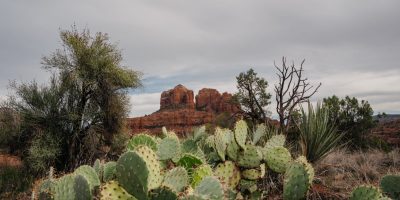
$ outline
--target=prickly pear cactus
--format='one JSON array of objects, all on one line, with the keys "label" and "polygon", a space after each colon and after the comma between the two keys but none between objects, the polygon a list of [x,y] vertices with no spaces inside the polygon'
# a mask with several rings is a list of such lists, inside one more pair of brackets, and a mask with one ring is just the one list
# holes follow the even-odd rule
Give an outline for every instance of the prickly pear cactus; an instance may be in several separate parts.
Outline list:
[{"label": "prickly pear cactus", "polygon": [[189,179],[187,171],[182,167],[176,167],[167,172],[164,177],[164,181],[163,181],[162,185],[169,188],[176,193],[181,192],[182,192],[183,188],[187,186],[189,181]]},{"label": "prickly pear cactus", "polygon": [[116,178],[116,167],[117,163],[113,161],[112,161],[105,163],[103,166],[103,181],[106,182],[113,180]]},{"label": "prickly pear cactus", "polygon": [[246,169],[241,172],[242,177],[249,180],[256,180],[261,178],[265,176],[265,164],[261,164],[259,168],[250,169]]},{"label": "prickly pear cactus", "polygon": [[150,194],[151,200],[173,200],[178,199],[178,194],[169,188],[167,187],[161,187],[156,189],[155,189],[151,191],[150,190]]},{"label": "prickly pear cactus", "polygon": [[177,137],[175,137],[168,135],[168,136],[161,140],[160,145],[159,143],[157,154],[160,160],[169,160],[175,158],[175,157],[180,155],[181,151],[181,148],[179,140]]},{"label": "prickly pear cactus", "polygon": [[214,171],[214,175],[218,177],[224,185],[225,185],[229,188],[234,189],[238,184],[240,180],[241,174],[240,176],[240,171],[236,165],[231,161],[226,161],[223,163],[219,163],[216,167]]},{"label": "prickly pear cactus", "polygon": [[218,127],[217,127],[215,131],[215,146],[216,150],[222,161],[225,161],[225,154],[227,146],[229,141],[228,142],[228,137],[226,133],[227,131],[226,129],[222,129]]},{"label": "prickly pear cactus", "polygon": [[62,199],[66,199],[83,200],[92,199],[92,195],[91,194],[89,185],[87,181],[84,177],[80,175],[69,174],[64,176],[57,180],[55,185],[54,186],[54,198],[55,200]]},{"label": "prickly pear cactus", "polygon": [[252,145],[246,145],[246,147],[244,151],[239,152],[237,162],[239,166],[247,168],[252,168],[257,167],[259,166],[262,159],[262,154],[261,152],[256,146]]},{"label": "prickly pear cactus", "polygon": [[96,188],[100,186],[100,181],[98,176],[95,170],[95,169],[90,166],[86,165],[82,165],[74,171],[74,174],[78,175],[82,175],[87,181],[89,185],[90,189],[90,191],[92,191]]},{"label": "prickly pear cactus", "polygon": [[189,170],[204,163],[204,162],[201,158],[189,153],[186,153],[182,155],[182,156],[176,164],[179,166],[181,166],[188,170]]},{"label": "prickly pear cactus", "polygon": [[292,160],[291,154],[290,153],[285,147],[279,146],[278,147],[274,147],[267,150],[265,159],[269,168],[278,173],[284,173],[289,164]]},{"label": "prickly pear cactus", "polygon": [[400,199],[400,175],[386,175],[381,179],[380,186],[381,188],[384,193],[389,194],[387,195],[394,199]]},{"label": "prickly pear cactus", "polygon": [[246,141],[248,132],[247,128],[248,129],[246,122],[244,120],[240,120],[236,122],[235,126],[234,135],[237,143],[242,149],[246,149]]},{"label": "prickly pear cactus", "polygon": [[262,137],[266,135],[266,128],[265,124],[261,123],[263,124],[258,124],[257,127],[256,131],[253,133],[253,137],[251,142],[252,142],[253,145],[256,145]]},{"label": "prickly pear cactus", "polygon": [[213,174],[212,168],[207,164],[204,164],[198,167],[193,170],[192,177],[191,185],[194,189],[203,179],[204,178],[208,176],[212,176]]},{"label": "prickly pear cactus", "polygon": [[53,180],[47,179],[48,180],[44,180],[39,187],[38,191],[39,195],[39,199],[42,200],[49,200],[53,199],[53,194],[55,183]]},{"label": "prickly pear cactus", "polygon": [[101,181],[102,178],[102,174],[103,166],[99,159],[96,159],[94,163],[93,168]]},{"label": "prickly pear cactus", "polygon": [[135,151],[131,152],[127,152],[122,155],[117,162],[116,171],[117,178],[118,182],[122,185],[125,190],[139,199],[147,199],[148,191],[155,188],[159,187],[162,181],[160,166],[156,155],[149,147],[145,146],[139,146]]},{"label": "prickly pear cactus", "polygon": [[284,135],[280,134],[279,135],[275,135],[270,138],[265,145],[265,147],[267,150],[275,147],[283,147],[286,141],[286,137]]},{"label": "prickly pear cactus", "polygon": [[124,200],[137,200],[136,198],[131,195],[115,181],[110,181],[101,187],[100,196],[100,200],[113,200],[117,199]]},{"label": "prickly pear cactus", "polygon": [[[226,149],[226,153],[229,158],[234,161],[237,161],[238,157],[238,155],[240,148],[237,143],[235,139],[233,138],[235,137],[233,137],[228,144]],[[230,134],[233,136],[233,133]]]},{"label": "prickly pear cactus", "polygon": [[309,184],[311,185],[315,175],[314,168],[312,166],[307,160],[305,156],[300,156],[294,161],[302,163],[304,165],[309,176]]},{"label": "prickly pear cactus", "polygon": [[301,199],[305,199],[309,186],[309,180],[308,173],[305,167],[302,163],[296,162],[292,162],[286,170],[284,180],[283,195],[284,199],[296,200]]},{"label": "prickly pear cactus", "polygon": [[[195,189],[194,194],[194,196],[201,198],[199,199],[216,200],[222,200],[224,197],[223,188],[221,184],[217,178],[211,177],[205,177],[199,184]],[[199,198],[194,198],[197,199]]]},{"label": "prickly pear cactus", "polygon": [[241,179],[239,183],[239,186],[242,191],[246,191],[246,190],[250,192],[251,193],[252,193],[258,190],[257,185],[257,181],[251,180]]},{"label": "prickly pear cactus", "polygon": [[157,143],[155,139],[151,136],[147,134],[143,133],[139,134],[134,135],[130,140],[129,140],[126,148],[131,151],[135,150],[136,147],[144,145],[150,147],[155,153],[157,150]]},{"label": "prickly pear cactus", "polygon": [[382,196],[382,195],[378,188],[377,188],[373,186],[359,186],[351,193],[350,200],[379,200]]},{"label": "prickly pear cactus", "polygon": [[204,152],[200,149],[195,140],[190,139],[186,139],[186,140],[182,142],[181,148],[181,152],[184,153],[189,153],[195,155],[200,158],[205,159],[205,157]]}]

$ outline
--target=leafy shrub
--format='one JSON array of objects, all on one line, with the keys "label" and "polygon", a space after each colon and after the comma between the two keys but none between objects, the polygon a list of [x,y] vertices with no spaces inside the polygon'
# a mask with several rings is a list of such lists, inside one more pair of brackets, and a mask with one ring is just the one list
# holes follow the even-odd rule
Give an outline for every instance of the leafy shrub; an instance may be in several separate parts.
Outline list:
[{"label": "leafy shrub", "polygon": [[0,170],[0,199],[12,199],[19,193],[27,190],[30,186],[33,180],[33,179],[23,168],[5,167],[1,167]]},{"label": "leafy shrub", "polygon": [[53,137],[49,134],[43,134],[43,135],[35,137],[32,141],[32,143],[28,150],[27,163],[27,164],[33,172],[38,173],[42,173],[48,170],[50,166],[54,166],[55,163],[57,159],[61,153],[61,150],[56,138]]},{"label": "leafy shrub", "polygon": [[302,115],[300,124],[298,122],[298,127],[300,131],[300,144],[302,153],[308,160],[312,162],[316,162],[320,160],[337,147],[339,146],[339,142],[344,135],[338,134],[336,126],[330,122],[329,117],[329,110],[325,108],[320,104],[317,104],[315,110],[310,102],[308,105],[308,109],[301,108]]}]

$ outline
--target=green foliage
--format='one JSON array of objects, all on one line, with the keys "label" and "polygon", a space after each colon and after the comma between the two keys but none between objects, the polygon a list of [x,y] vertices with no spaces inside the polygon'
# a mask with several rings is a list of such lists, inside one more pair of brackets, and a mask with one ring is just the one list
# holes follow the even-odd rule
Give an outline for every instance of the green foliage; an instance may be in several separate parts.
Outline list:
[{"label": "green foliage", "polygon": [[181,148],[179,140],[177,137],[168,136],[161,140],[161,141],[158,146],[158,149],[157,154],[161,161],[162,160],[168,160],[172,159],[177,156],[179,156],[181,152]]},{"label": "green foliage", "polygon": [[28,189],[33,181],[33,177],[27,173],[28,172],[24,169],[17,168],[11,167],[0,167],[0,199],[14,199],[15,196],[19,193],[24,191]]},{"label": "green foliage", "polygon": [[339,146],[343,135],[339,134],[335,125],[330,121],[329,116],[329,110],[323,107],[319,104],[314,108],[309,102],[308,106],[308,110],[301,108],[302,116],[301,122],[297,125],[300,131],[300,144],[303,155],[311,162],[316,162],[320,160],[330,153],[333,150]]},{"label": "green foliage", "polygon": [[100,186],[100,180],[97,173],[96,173],[95,169],[87,165],[83,165],[81,166],[75,170],[74,174],[76,175],[80,175],[84,177],[87,181],[89,185],[90,190],[92,191],[96,188]]},{"label": "green foliage", "polygon": [[262,158],[263,160],[262,152],[256,146],[250,145],[246,145],[246,147],[244,151],[239,152],[237,162],[239,166],[247,168],[258,167],[261,163]]},{"label": "green foliage", "polygon": [[112,161],[105,163],[103,167],[103,173],[102,177],[104,182],[107,182],[115,179],[116,177],[116,167],[117,163],[113,161]]},{"label": "green foliage", "polygon": [[309,176],[305,166],[301,163],[297,162],[293,162],[287,169],[285,173],[283,195],[285,200],[286,199],[294,200],[299,199],[305,199],[305,197],[310,185]]},{"label": "green foliage", "polygon": [[54,165],[61,154],[62,150],[57,137],[53,137],[49,134],[44,133],[39,135],[32,139],[32,142],[28,149],[28,154],[26,159],[28,165],[33,172],[43,173],[47,171],[49,167]]},{"label": "green foliage", "polygon": [[351,146],[357,147],[362,146],[362,138],[363,134],[367,130],[375,125],[372,115],[373,115],[373,110],[368,102],[369,101],[362,100],[359,102],[355,97],[351,97],[347,96],[343,99],[339,99],[337,96],[333,95],[332,97],[324,98],[323,101],[324,105],[329,111],[329,121],[332,123],[337,124],[338,131],[344,135],[342,141],[343,142],[350,142]]},{"label": "green foliage", "polygon": [[[35,82],[13,85],[17,96],[11,99],[12,108],[21,115],[21,132],[16,143],[21,150],[30,154],[29,162],[37,162],[32,164],[32,169],[41,171],[45,168],[54,164],[58,170],[72,169],[82,162],[91,163],[98,147],[111,144],[115,135],[125,132],[125,119],[128,112],[128,103],[127,89],[135,88],[140,86],[140,73],[122,66],[122,56],[116,45],[110,43],[108,35],[101,33],[92,34],[86,29],[80,32],[74,26],[71,30],[61,30],[60,35],[63,47],[52,54],[43,58],[42,64],[46,70],[50,71],[53,75],[48,85],[40,86]],[[45,152],[50,149],[53,153],[50,157],[38,159],[34,152]],[[36,144],[31,140],[51,140],[48,137],[57,142],[49,142],[34,146]]]},{"label": "green foliage", "polygon": [[281,146],[276,146],[278,147],[269,148],[266,152],[266,154],[265,159],[269,168],[278,173],[284,173],[289,164],[292,160],[292,158],[290,152],[285,148]]},{"label": "green foliage", "polygon": [[223,188],[220,182],[216,178],[212,177],[205,177],[199,184],[195,189],[194,194],[196,196],[200,198],[200,199],[209,200],[222,200],[224,195],[223,190]]},{"label": "green foliage", "polygon": [[83,200],[92,199],[92,196],[89,185],[87,181],[83,176],[79,175],[77,175],[69,174],[64,176],[57,180],[56,184],[54,186],[54,198],[55,200],[68,199]]},{"label": "green foliage", "polygon": [[8,147],[12,146],[13,141],[17,135],[18,135],[21,123],[19,114],[14,110],[11,108],[9,108],[9,105],[0,105],[0,147]]},{"label": "green foliage", "polygon": [[234,136],[237,143],[242,149],[245,149],[246,147],[246,141],[248,133],[248,128],[246,122],[243,120],[238,120],[235,125]]},{"label": "green foliage", "polygon": [[132,137],[128,142],[127,146],[127,150],[135,150],[136,147],[143,145],[145,145],[149,147],[154,151],[157,151],[157,143],[153,137],[147,134],[143,133],[139,134],[137,134]]},{"label": "green foliage", "polygon": [[382,191],[392,198],[395,199],[400,199],[400,175],[387,175],[383,177],[382,178],[380,184]]},{"label": "green foliage", "polygon": [[176,193],[180,192],[188,185],[189,179],[187,171],[186,172],[185,168],[180,167],[176,167],[166,173],[164,177],[164,181],[163,181],[162,185],[169,188]]},{"label": "green foliage", "polygon": [[216,167],[214,173],[221,181],[222,182],[226,184],[228,188],[234,189],[239,184],[240,178],[240,171],[238,167],[231,161],[226,161],[223,163],[219,163]]},{"label": "green foliage", "polygon": [[204,178],[208,176],[212,176],[213,174],[212,168],[207,164],[203,164],[193,170],[192,176],[192,180],[191,185],[193,188],[197,188],[196,187],[203,179]]},{"label": "green foliage", "polygon": [[237,86],[238,92],[234,95],[234,99],[236,99],[240,104],[242,109],[255,125],[259,121],[266,119],[266,112],[264,108],[271,103],[270,102],[271,94],[266,91],[268,86],[268,82],[263,78],[258,77],[256,71],[255,73],[253,69],[249,69],[246,73],[242,72],[236,77],[237,81]]}]

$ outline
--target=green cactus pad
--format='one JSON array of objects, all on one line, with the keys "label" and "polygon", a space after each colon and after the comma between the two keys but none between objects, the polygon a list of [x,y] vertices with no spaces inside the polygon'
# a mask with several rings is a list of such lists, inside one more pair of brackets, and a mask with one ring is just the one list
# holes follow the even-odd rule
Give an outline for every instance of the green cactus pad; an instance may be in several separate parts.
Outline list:
[{"label": "green cactus pad", "polygon": [[[231,139],[227,146],[226,151],[227,156],[231,159],[235,161],[237,161],[238,157],[238,153],[240,149],[240,148],[236,142],[235,138]],[[231,132],[232,136],[234,135]]]},{"label": "green cactus pad", "polygon": [[184,141],[181,146],[181,152],[184,153],[189,153],[195,155],[200,158],[203,159],[205,158],[204,152],[201,150],[195,141],[191,139],[188,139]]},{"label": "green cactus pad", "polygon": [[112,161],[105,163],[103,166],[103,181],[106,182],[113,180],[116,178],[116,167],[117,163],[113,161]]},{"label": "green cactus pad", "polygon": [[172,137],[168,136],[161,140],[161,141],[158,147],[158,151],[157,154],[160,160],[168,160],[180,155],[181,151],[180,143],[178,138],[176,137]]},{"label": "green cactus pad", "polygon": [[74,174],[78,175],[82,175],[87,181],[89,183],[90,191],[93,191],[95,188],[100,186],[100,181],[98,176],[95,170],[95,169],[90,166],[86,165],[82,165],[74,171]]},{"label": "green cactus pad", "polygon": [[224,129],[220,129],[222,128],[217,127],[215,131],[215,146],[216,150],[222,161],[225,161],[225,154],[228,143],[229,142],[227,137],[226,134],[227,131]]},{"label": "green cactus pad", "polygon": [[292,158],[289,151],[284,147],[280,146],[276,147],[274,147],[266,151],[266,155],[265,159],[269,168],[278,173],[284,173],[289,164],[292,160]]},{"label": "green cactus pad", "polygon": [[257,185],[257,181],[251,180],[241,179],[239,183],[239,186],[242,191],[246,191],[246,190],[250,192],[251,193],[252,193],[258,190]]},{"label": "green cactus pad", "polygon": [[194,194],[196,196],[202,198],[200,199],[215,200],[222,200],[224,197],[223,188],[221,184],[217,178],[211,177],[205,177],[198,185],[195,189]]},{"label": "green cactus pad", "polygon": [[113,200],[117,199],[124,200],[136,200],[136,198],[131,195],[124,189],[115,181],[110,181],[101,187],[100,196],[100,200]]},{"label": "green cactus pad", "polygon": [[145,146],[140,146],[133,152],[126,152],[118,159],[116,169],[117,173],[116,173],[118,181],[128,193],[133,194],[136,198],[141,199],[147,199],[148,190],[156,188],[161,184],[162,180],[159,161],[157,161],[157,157],[153,151],[149,147]]},{"label": "green cactus pad", "polygon": [[382,196],[382,195],[378,188],[377,188],[373,186],[367,186],[363,185],[365,186],[359,186],[351,193],[350,200],[379,200]]},{"label": "green cactus pad", "polygon": [[254,132],[252,140],[252,144],[255,145],[259,142],[262,137],[266,135],[266,128],[265,124],[261,123],[263,124],[258,124],[257,127],[256,131]]},{"label": "green cactus pad", "polygon": [[90,187],[87,181],[84,177],[80,175],[69,174],[64,176],[57,180],[55,185],[54,186],[54,199],[58,200],[59,199],[67,199],[84,200],[91,199]]},{"label": "green cactus pad", "polygon": [[151,191],[150,190],[150,194],[151,200],[174,200],[178,199],[178,194],[169,188],[167,187],[162,187],[160,188],[155,189]]},{"label": "green cactus pad", "polygon": [[286,137],[284,135],[280,134],[279,135],[275,135],[270,138],[267,142],[264,147],[268,150],[269,149],[276,147],[283,147],[286,141]]},{"label": "green cactus pad", "polygon": [[284,199],[296,200],[301,199],[305,199],[309,186],[309,180],[308,173],[305,167],[302,163],[294,162],[292,162],[287,168],[285,174],[284,180],[283,195]]},{"label": "green cactus pad", "polygon": [[235,125],[235,129],[234,133],[235,139],[238,145],[243,149],[247,148],[246,147],[246,141],[248,132],[247,127],[248,129],[246,122],[243,120],[238,120]]},{"label": "green cactus pad", "polygon": [[252,168],[257,167],[259,166],[262,159],[262,154],[258,148],[256,146],[252,145],[246,145],[246,150],[239,152],[237,162],[241,167]]},{"label": "green cactus pad", "polygon": [[204,164],[198,167],[193,170],[192,177],[191,185],[194,189],[203,179],[204,178],[208,176],[212,176],[213,174],[212,168],[207,164]]},{"label": "green cactus pad", "polygon": [[240,174],[240,170],[235,165],[232,161],[226,161],[223,163],[219,163],[216,167],[214,171],[214,175],[218,177],[223,184],[232,189],[236,188],[240,180],[241,175]]},{"label": "green cactus pad", "polygon": [[241,174],[243,178],[250,180],[256,180],[261,178],[265,176],[265,165],[263,164],[261,164],[259,168],[251,169],[247,169],[242,171]]},{"label": "green cactus pad", "polygon": [[215,145],[215,137],[214,135],[210,135],[206,138],[205,142],[205,146],[206,145],[211,148],[215,149],[216,148]]},{"label": "green cactus pad", "polygon": [[302,163],[304,165],[309,176],[309,184],[311,185],[314,179],[315,174],[314,169],[312,166],[307,160],[305,156],[300,156],[294,161]]},{"label": "green cactus pad", "polygon": [[161,174],[160,165],[158,161],[157,156],[149,147],[145,146],[141,146],[137,148],[135,152],[142,157],[146,163],[147,167],[149,170],[148,183],[148,187],[149,189],[153,189],[159,187],[161,183],[163,178],[159,175]]},{"label": "green cactus pad", "polygon": [[176,164],[179,166],[181,166],[188,170],[192,169],[190,168],[195,168],[195,167],[200,165],[204,163],[203,160],[195,155],[187,153],[186,153],[182,155],[182,156]]},{"label": "green cactus pad", "polygon": [[94,169],[99,178],[100,179],[101,179],[102,173],[102,167],[103,167],[99,159],[96,159],[93,165],[93,169]]},{"label": "green cactus pad", "polygon": [[164,181],[163,181],[162,185],[169,188],[173,191],[177,193],[182,191],[184,187],[185,187],[188,185],[189,179],[187,171],[182,167],[176,167],[166,173],[164,177]]},{"label": "green cactus pad", "polygon": [[147,134],[143,133],[139,134],[137,134],[132,137],[128,142],[127,146],[127,150],[128,150],[132,151],[136,149],[136,147],[144,145],[150,147],[155,153],[157,150],[157,143],[155,139],[151,136]]},{"label": "green cactus pad", "polygon": [[202,138],[207,135],[206,128],[204,125],[200,127],[199,127],[194,130],[193,139],[193,140],[197,142],[201,140],[201,138]]},{"label": "green cactus pad", "polygon": [[75,176],[74,185],[74,189],[76,196],[75,194],[76,199],[81,199],[83,200],[92,199],[92,194],[89,183],[85,177],[81,175],[77,175]]},{"label": "green cactus pad", "polygon": [[391,198],[396,199],[400,199],[400,175],[386,175],[381,179],[380,186],[381,188],[384,193],[388,194]]}]

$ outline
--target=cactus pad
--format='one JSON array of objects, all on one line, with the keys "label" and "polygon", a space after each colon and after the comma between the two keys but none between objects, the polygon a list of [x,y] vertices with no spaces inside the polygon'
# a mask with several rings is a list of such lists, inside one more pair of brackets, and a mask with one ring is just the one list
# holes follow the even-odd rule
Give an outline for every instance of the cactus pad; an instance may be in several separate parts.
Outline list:
[{"label": "cactus pad", "polygon": [[251,193],[255,192],[256,190],[257,192],[257,181],[251,180],[241,179],[239,183],[240,189],[243,191],[247,190],[248,191]]},{"label": "cactus pad", "polygon": [[171,189],[173,191],[177,193],[182,191],[184,187],[186,187],[188,184],[189,179],[187,171],[182,167],[176,167],[166,173],[162,185],[167,187]]},{"label": "cactus pad", "polygon": [[158,155],[160,160],[168,160],[180,155],[181,151],[180,143],[178,138],[176,137],[172,137],[168,136],[161,140],[160,145],[159,143],[158,150],[157,155]]},{"label": "cactus pad", "polygon": [[201,199],[214,200],[222,200],[224,196],[222,184],[217,180],[219,179],[212,177],[205,177],[199,184],[195,189],[194,194],[194,195],[201,198]]},{"label": "cactus pad", "polygon": [[215,133],[215,146],[216,150],[222,161],[225,161],[225,154],[228,143],[229,142],[227,137],[226,134],[226,130],[221,128],[217,127]]},{"label": "cactus pad", "polygon": [[382,195],[378,188],[377,188],[373,186],[359,186],[351,193],[350,200],[379,200],[382,196]]},{"label": "cactus pad", "polygon": [[314,168],[312,166],[307,160],[305,156],[299,156],[296,160],[296,162],[299,162],[303,164],[304,165],[309,176],[309,184],[311,185],[315,175]]},{"label": "cactus pad", "polygon": [[188,170],[195,167],[200,165],[203,164],[203,160],[200,158],[192,154],[186,153],[179,159],[179,161],[177,163],[178,166],[181,166]]},{"label": "cactus pad", "polygon": [[248,132],[247,127],[248,129],[246,122],[244,120],[240,120],[236,122],[235,127],[234,133],[235,139],[238,145],[243,149],[247,148],[246,147],[246,141]]},{"label": "cactus pad", "polygon": [[100,186],[100,181],[98,176],[94,168],[91,167],[87,165],[83,165],[81,166],[75,170],[74,174],[78,175],[82,175],[87,181],[89,185],[91,191],[93,191],[95,188]]},{"label": "cactus pad", "polygon": [[307,172],[305,167],[302,163],[296,162],[292,162],[288,167],[286,170],[284,180],[283,195],[284,199],[289,199],[294,200],[301,199],[305,199],[309,186],[309,181],[308,172]]},{"label": "cactus pad", "polygon": [[256,180],[261,178],[265,176],[265,165],[263,164],[261,164],[259,168],[251,169],[247,169],[242,171],[241,174],[243,178],[250,180]]},{"label": "cactus pad", "polygon": [[136,147],[144,145],[150,147],[155,153],[157,150],[157,143],[155,139],[151,136],[147,134],[143,133],[139,134],[137,134],[132,137],[128,142],[127,146],[127,150],[128,150],[132,151],[136,149]]},{"label": "cactus pad", "polygon": [[170,189],[171,188],[166,187],[162,187],[160,188],[155,189],[151,191],[150,190],[150,194],[151,200],[174,200],[178,199],[178,197],[177,193]]},{"label": "cactus pad", "polygon": [[246,145],[246,150],[239,152],[238,158],[237,163],[238,161],[239,166],[248,168],[252,168],[257,167],[259,166],[262,159],[262,154],[260,151],[256,146],[252,145]]},{"label": "cactus pad", "polygon": [[193,170],[192,177],[191,185],[194,189],[203,179],[204,178],[208,176],[212,176],[213,174],[212,169],[208,164],[204,164],[198,167]]},{"label": "cactus pad", "polygon": [[238,153],[240,149],[240,148],[236,142],[236,140],[235,139],[231,139],[227,146],[226,153],[229,158],[235,161],[237,161],[238,157]]},{"label": "cactus pad", "polygon": [[91,199],[92,197],[91,198],[90,188],[88,183],[84,177],[80,175],[69,174],[64,176],[57,180],[56,184],[54,186],[54,199],[71,199],[82,200]]},{"label": "cactus pad", "polygon": [[127,192],[115,181],[110,181],[101,187],[100,196],[100,200],[112,200],[116,199],[127,200],[136,200],[136,198],[131,195]]},{"label": "cactus pad", "polygon": [[278,173],[284,173],[286,169],[290,162],[291,162],[292,158],[289,151],[284,147],[280,146],[276,147],[274,147],[266,151],[266,155],[265,159],[269,168]]},{"label": "cactus pad", "polygon": [[113,161],[112,161],[105,163],[103,166],[103,181],[106,182],[110,181],[115,179],[116,175],[116,167],[117,163]]},{"label": "cactus pad", "polygon": [[266,128],[265,124],[261,123],[263,124],[258,124],[257,127],[256,131],[253,133],[252,144],[255,145],[259,142],[259,141],[266,133]]},{"label": "cactus pad", "polygon": [[240,172],[239,170],[232,161],[226,161],[223,163],[221,163],[217,165],[214,172],[215,176],[216,176],[220,179],[222,183],[232,189],[236,188],[240,180]]},{"label": "cactus pad", "polygon": [[383,177],[380,183],[380,186],[383,192],[389,195],[391,198],[396,199],[400,199],[400,175],[387,175]]},{"label": "cactus pad", "polygon": [[286,141],[286,139],[284,135],[280,134],[279,135],[275,135],[270,138],[265,145],[266,150],[267,149],[270,149],[276,147],[283,147]]}]

